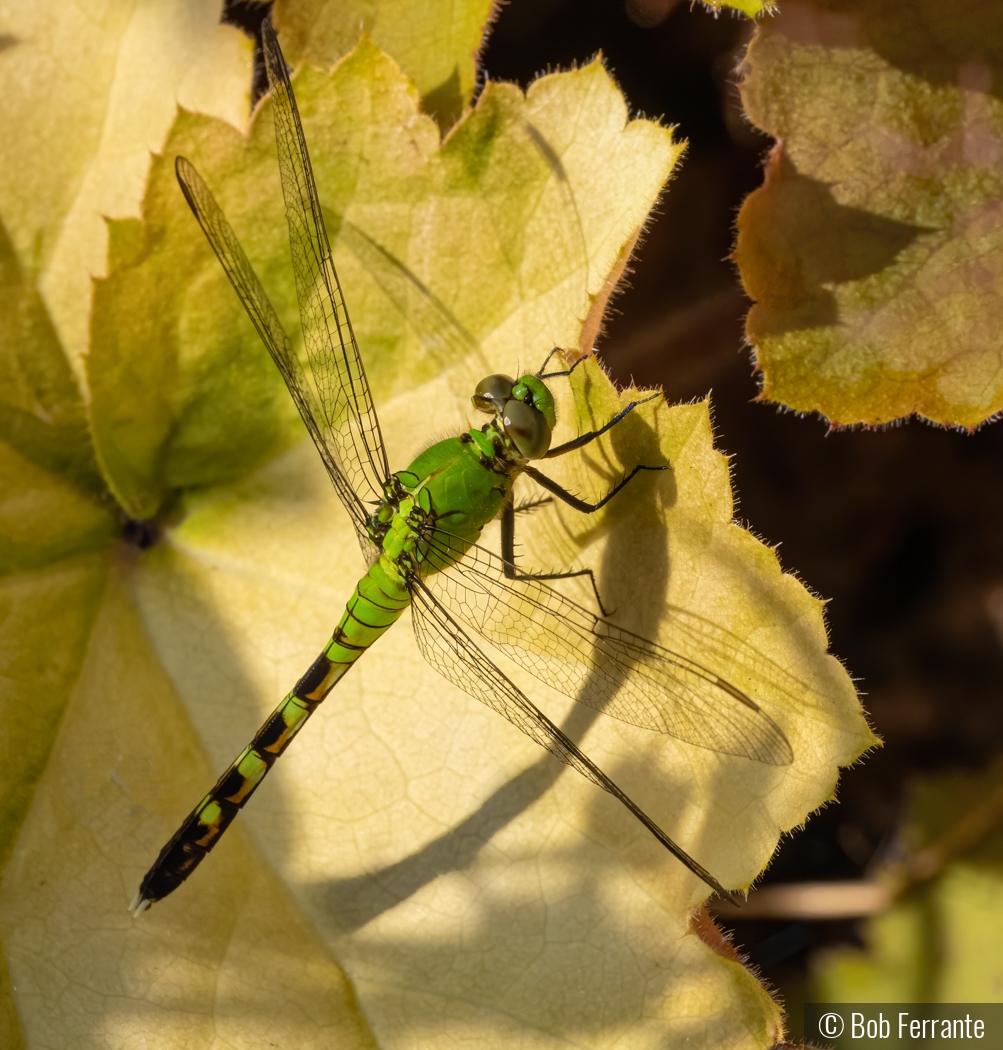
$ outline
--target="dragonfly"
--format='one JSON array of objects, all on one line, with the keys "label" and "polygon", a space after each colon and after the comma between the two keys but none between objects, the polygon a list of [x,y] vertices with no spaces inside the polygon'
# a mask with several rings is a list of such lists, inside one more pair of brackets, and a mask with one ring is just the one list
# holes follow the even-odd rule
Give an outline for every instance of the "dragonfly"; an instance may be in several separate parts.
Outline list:
[{"label": "dragonfly", "polygon": [[[415,638],[423,656],[444,678],[500,714],[538,744],[622,803],[672,855],[721,896],[735,899],[715,877],[680,847],[499,669],[471,637],[476,634],[533,675],[607,716],[715,751],[782,767],[794,759],[785,733],[750,696],[699,662],[613,624],[606,613],[591,569],[535,575],[518,571],[515,555],[515,479],[525,474],[552,498],[591,514],[610,502],[640,471],[665,469],[665,465],[636,465],[597,502],[583,501],[531,464],[576,452],[611,430],[644,401],[632,401],[604,425],[554,446],[555,399],[546,381],[569,376],[577,365],[545,371],[559,351],[553,349],[538,372],[517,377],[492,374],[475,385],[472,406],[487,417],[483,425],[434,444],[402,471],[390,472],[374,403],[333,260],[296,99],[276,34],[265,20],[263,41],[305,357],[302,362],[221,208],[191,162],[178,156],[175,170],[185,197],[290,392],[361,544],[368,566],[322,652],[161,850],[129,908],[137,915],[178,888],[205,858],[307,721],[352,666],[410,607]],[[599,613],[566,597],[551,584],[568,577],[589,577]],[[484,527],[500,518],[500,555],[477,543]]]}]

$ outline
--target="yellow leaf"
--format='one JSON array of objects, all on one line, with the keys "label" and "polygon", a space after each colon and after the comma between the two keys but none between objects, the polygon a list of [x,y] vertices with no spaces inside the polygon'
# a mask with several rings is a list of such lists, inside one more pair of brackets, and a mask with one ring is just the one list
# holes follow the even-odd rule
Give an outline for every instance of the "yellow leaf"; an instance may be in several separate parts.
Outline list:
[{"label": "yellow leaf", "polygon": [[797,0],[760,26],[748,52],[742,96],[751,119],[780,140],[769,161],[765,185],[748,197],[740,213],[737,258],[747,291],[755,301],[746,326],[764,374],[763,396],[802,411],[819,411],[835,424],[885,423],[914,413],[944,424],[972,427],[1003,409],[1003,372],[1000,368],[1003,267],[1003,104],[994,88],[1003,62],[1003,17],[998,6],[970,0],[946,6],[936,0],[912,3],[872,0]]},{"label": "yellow leaf", "polygon": [[469,103],[476,81],[476,59],[495,0],[437,0],[431,5],[428,0],[355,0],[334,4],[311,0],[278,0],[273,9],[273,23],[282,36],[285,55],[292,64],[303,60],[326,69],[357,45],[361,33],[367,33],[379,48],[393,57],[413,81],[422,98],[424,111],[435,117],[444,130],[450,127]]},{"label": "yellow leaf", "polygon": [[6,107],[4,133],[0,147],[0,214],[23,268],[39,287],[60,337],[76,367],[86,349],[92,275],[105,273],[107,238],[104,217],[138,217],[152,151],[160,149],[173,122],[177,103],[243,126],[249,106],[251,45],[237,30],[219,25],[221,0],[195,0],[181,5],[142,0],[131,4],[69,5],[55,3],[5,4],[2,13],[3,50],[0,59],[0,84]]}]

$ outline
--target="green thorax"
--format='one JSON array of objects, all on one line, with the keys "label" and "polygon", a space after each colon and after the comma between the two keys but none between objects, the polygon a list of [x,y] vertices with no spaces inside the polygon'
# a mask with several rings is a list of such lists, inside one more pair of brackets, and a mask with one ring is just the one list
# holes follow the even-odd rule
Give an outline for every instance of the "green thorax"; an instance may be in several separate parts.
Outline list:
[{"label": "green thorax", "polygon": [[[388,482],[384,500],[371,519],[370,535],[381,547],[380,567],[402,585],[409,569],[424,563],[425,572],[434,571],[457,559],[478,540],[483,529],[505,506],[524,461],[499,425],[493,421],[481,428],[438,442],[419,455],[406,470],[394,473]],[[436,540],[433,530],[450,535],[448,541]],[[442,555],[443,546],[448,547],[448,558]]]}]

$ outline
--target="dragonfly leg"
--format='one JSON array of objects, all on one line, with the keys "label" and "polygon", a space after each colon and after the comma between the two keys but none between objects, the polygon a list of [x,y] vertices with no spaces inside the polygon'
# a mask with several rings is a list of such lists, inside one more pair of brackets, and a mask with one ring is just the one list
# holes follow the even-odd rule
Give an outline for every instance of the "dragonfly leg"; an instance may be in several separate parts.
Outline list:
[{"label": "dragonfly leg", "polygon": [[554,356],[563,352],[562,348],[555,346],[549,353],[535,376],[541,379],[567,377],[586,359],[588,355],[578,358],[570,367],[552,372],[545,372],[545,370]]},{"label": "dragonfly leg", "polygon": [[530,500],[514,505],[513,510],[515,514],[519,514],[531,512],[539,507],[553,502],[551,495]]},{"label": "dragonfly leg", "polygon": [[531,467],[523,466],[523,472],[563,502],[582,513],[592,513],[602,508],[642,470],[657,471],[668,469],[668,464],[657,466],[637,465],[601,499],[593,504],[574,495],[550,478]]},{"label": "dragonfly leg", "polygon": [[594,355],[587,354],[576,359],[570,367],[553,372],[544,372],[547,366],[555,354],[562,353],[562,348],[554,347],[550,352],[539,370],[536,374],[537,378],[543,379],[568,377],[583,363]]},{"label": "dragonfly leg", "polygon": [[518,508],[510,501],[503,510],[500,521],[501,527],[501,555],[506,578],[513,579],[553,580],[575,578],[587,576],[591,584],[597,604],[603,617],[609,618],[616,610],[607,610],[602,600],[593,570],[589,568],[571,571],[547,573],[524,573],[519,570],[515,561],[515,514],[520,511],[530,509],[544,502],[550,501],[546,498]]},{"label": "dragonfly leg", "polygon": [[583,447],[607,432],[615,426],[637,407],[663,396],[659,390],[649,396],[639,401],[632,401],[615,416],[599,429],[580,435],[576,438],[550,449],[542,458],[554,458]]}]

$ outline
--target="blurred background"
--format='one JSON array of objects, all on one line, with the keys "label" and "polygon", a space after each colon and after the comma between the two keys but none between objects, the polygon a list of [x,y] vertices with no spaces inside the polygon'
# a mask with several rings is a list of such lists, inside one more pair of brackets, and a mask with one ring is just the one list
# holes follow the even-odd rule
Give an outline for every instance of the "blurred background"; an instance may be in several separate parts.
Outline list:
[{"label": "blurred background", "polygon": [[[912,1001],[949,996],[954,985],[971,988],[967,1001],[1003,1000],[1003,977],[977,989],[966,983],[956,955],[983,949],[950,918],[960,907],[990,926],[997,921],[979,901],[995,899],[1003,882],[984,881],[945,898],[955,861],[996,876],[1003,853],[996,831],[1003,812],[1002,779],[992,764],[1003,743],[1003,529],[1003,427],[989,425],[971,436],[912,422],[878,431],[827,432],[825,421],[793,415],[756,401],[759,382],[742,332],[746,301],[730,260],[736,214],[743,197],[761,182],[762,158],[773,142],[743,120],[735,73],[753,26],[747,19],[670,0],[510,0],[501,8],[483,56],[484,77],[528,84],[540,73],[586,62],[600,50],[635,114],[665,120],[689,141],[689,150],[633,260],[633,271],[613,307],[598,351],[618,382],[661,386],[670,403],[711,395],[719,448],[731,455],[740,520],[778,551],[784,567],[827,600],[831,648],[858,681],[866,709],[885,746],[842,774],[838,799],[784,840],[761,886],[868,881],[932,842],[938,849],[913,871],[894,909],[872,903],[829,917],[777,903],[772,916],[749,918],[722,908],[717,913],[739,953],[787,1003],[794,1037],[799,1035],[800,1005],[807,997]],[[247,25],[248,11],[233,3],[230,17]],[[982,952],[982,971],[1003,967]]]}]

